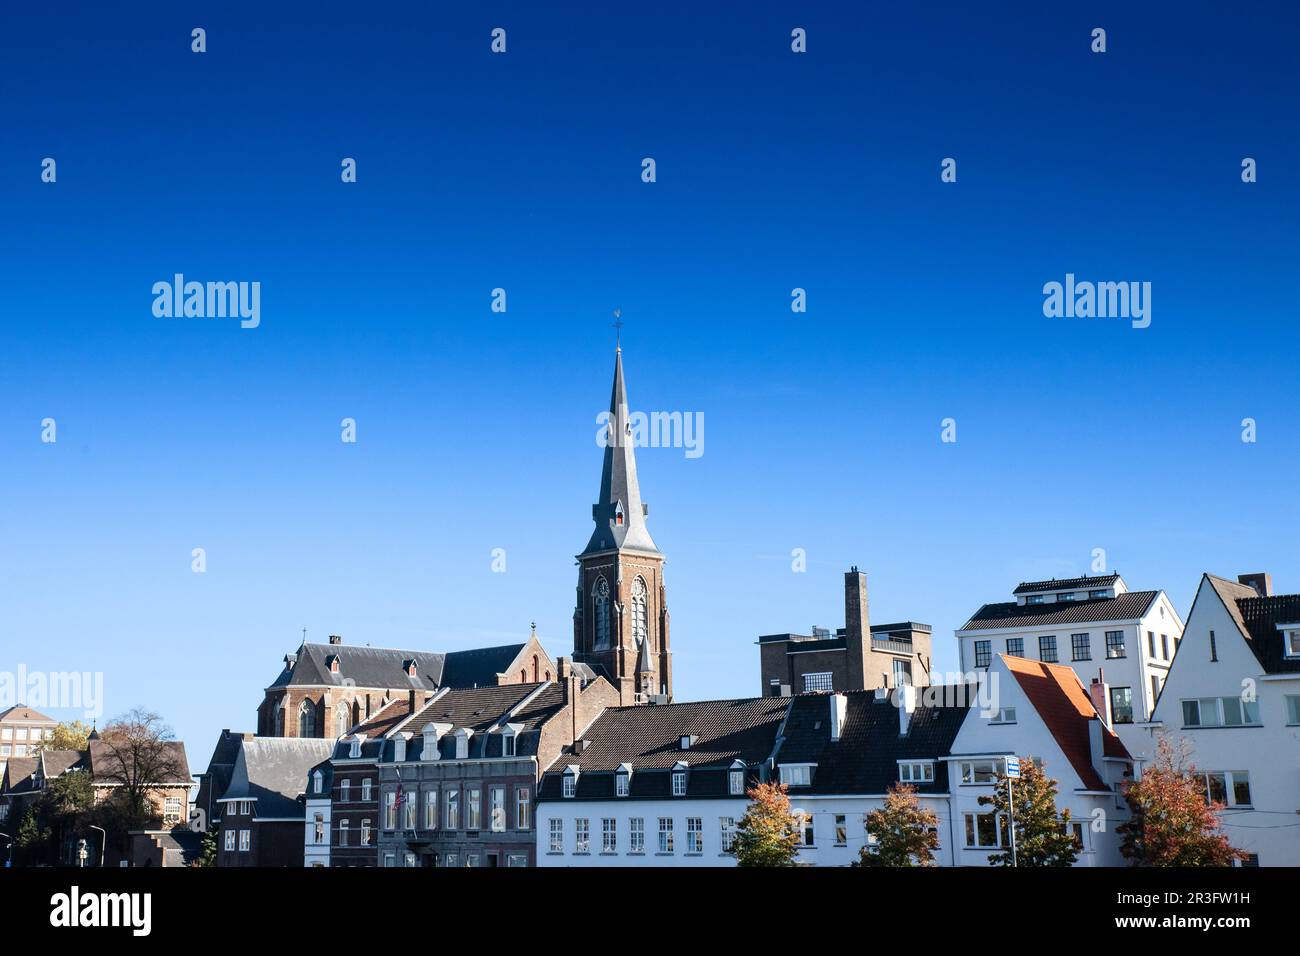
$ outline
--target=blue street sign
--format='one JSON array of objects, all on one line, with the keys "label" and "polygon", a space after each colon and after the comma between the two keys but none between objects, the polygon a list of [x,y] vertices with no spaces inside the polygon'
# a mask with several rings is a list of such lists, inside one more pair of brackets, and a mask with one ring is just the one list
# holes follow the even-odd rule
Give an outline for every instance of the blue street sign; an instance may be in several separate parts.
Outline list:
[{"label": "blue street sign", "polygon": [[1015,756],[1008,756],[1006,759],[1006,776],[1010,779],[1019,779],[1021,775],[1019,758]]}]

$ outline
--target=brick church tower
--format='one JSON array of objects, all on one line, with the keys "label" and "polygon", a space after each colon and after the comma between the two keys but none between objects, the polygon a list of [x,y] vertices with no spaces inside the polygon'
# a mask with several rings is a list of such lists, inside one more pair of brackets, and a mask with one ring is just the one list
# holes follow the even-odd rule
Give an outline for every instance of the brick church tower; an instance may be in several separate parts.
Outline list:
[{"label": "brick church tower", "polygon": [[583,552],[577,556],[579,575],[574,621],[574,660],[604,675],[619,691],[622,704],[648,703],[672,697],[671,655],[669,649],[669,618],[662,575],[664,556],[655,545],[646,526],[647,507],[641,500],[635,461],[633,431],[630,423],[620,347],[617,352],[599,495],[591,513],[596,526]]}]

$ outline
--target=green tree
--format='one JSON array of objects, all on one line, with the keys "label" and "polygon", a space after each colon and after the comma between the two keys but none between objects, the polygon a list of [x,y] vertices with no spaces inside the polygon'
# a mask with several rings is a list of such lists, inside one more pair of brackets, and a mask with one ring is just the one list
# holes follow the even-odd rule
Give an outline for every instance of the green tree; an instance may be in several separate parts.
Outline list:
[{"label": "green tree", "polygon": [[761,783],[747,792],[751,802],[739,824],[731,852],[736,858],[738,867],[791,867],[795,865],[799,840],[796,821],[792,814],[785,786],[777,783]]},{"label": "green tree", "polygon": [[1132,818],[1115,828],[1123,838],[1120,852],[1137,866],[1164,867],[1224,867],[1245,856],[1243,852],[1232,848],[1226,836],[1220,832],[1219,812],[1224,804],[1209,801],[1204,778],[1197,775],[1189,757],[1189,747],[1185,739],[1175,748],[1167,735],[1161,735],[1157,742],[1155,758],[1139,780],[1128,783],[1122,790],[1132,812]]},{"label": "green tree", "polygon": [[191,867],[200,868],[215,868],[217,864],[217,848],[216,835],[214,831],[209,831],[202,835],[200,856],[190,864]]},{"label": "green tree", "polygon": [[875,845],[867,844],[861,848],[859,860],[853,865],[864,867],[892,867],[935,866],[934,853],[939,847],[937,816],[917,799],[915,788],[909,784],[898,783],[891,787],[881,808],[868,814],[865,820],[866,830]]},{"label": "green tree", "polygon": [[26,866],[53,865],[57,862],[57,849],[52,831],[41,818],[39,801],[32,801],[26,805],[14,835],[13,852],[13,866]]},{"label": "green tree", "polygon": [[[1014,805],[1014,814],[1009,813],[1007,778],[1004,773],[999,775],[994,797],[981,796],[978,803],[993,808],[994,812],[1005,819],[1011,819],[1015,834],[1016,849],[1015,862],[1020,867],[1068,867],[1075,862],[1081,846],[1070,830],[1070,815],[1068,809],[1058,813],[1056,805],[1057,781],[1046,776],[1042,768],[1031,759],[1021,757],[1021,778],[1013,781],[1014,791],[1011,801]],[[995,865],[1012,866],[1013,855],[1009,846],[1003,853],[989,855],[989,861]]]}]

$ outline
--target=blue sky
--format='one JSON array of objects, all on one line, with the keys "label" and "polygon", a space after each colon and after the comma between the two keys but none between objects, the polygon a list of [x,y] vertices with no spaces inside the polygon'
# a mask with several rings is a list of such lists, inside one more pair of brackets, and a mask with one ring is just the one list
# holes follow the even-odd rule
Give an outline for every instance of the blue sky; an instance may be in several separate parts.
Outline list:
[{"label": "blue sky", "polygon": [[[302,637],[445,650],[523,639],[532,620],[554,656],[570,650],[575,555],[587,540],[600,463],[594,417],[606,405],[613,360],[612,309],[620,307],[632,407],[704,413],[705,454],[644,448],[638,458],[655,541],[666,553],[677,696],[683,699],[756,693],[758,633],[842,625],[842,572],[853,563],[869,572],[872,618],[933,623],[939,668],[956,666],[952,629],[1023,579],[1084,573],[1098,546],[1133,587],[1165,587],[1185,615],[1200,572],[1272,571],[1279,589],[1300,590],[1296,553],[1297,141],[1296,8],[1286,5],[1014,3],[995,16],[970,3],[868,9],[856,4],[653,5],[614,13],[607,4],[362,5],[321,2],[299,11],[250,4],[162,3],[66,11],[12,5],[0,18],[0,253],[5,279],[0,318],[0,669],[104,671],[108,714],[142,703],[164,714],[201,762],[220,727],[251,729],[263,689]],[[1152,282],[1152,324],[1043,317],[1041,287],[1070,271],[1082,278]],[[262,323],[153,317],[151,286],[174,275],[262,283]],[[1089,52],[1092,27],[1108,29],[1108,53]],[[507,29],[508,53],[490,54],[489,31]],[[808,30],[808,54],[789,52],[793,27]],[[357,158],[358,183],[340,183],[342,157]],[[939,182],[942,158],[958,160],[958,183]],[[190,53],[192,27],[207,29],[208,53]],[[357,419],[358,443],[339,441],[341,418]],[[58,420],[58,443],[40,443],[42,418]],[[1259,182],[1240,182],[1244,156],[1258,159]],[[489,311],[492,288],[507,289],[508,313]],[[790,312],[792,288],[808,289],[808,312]],[[1259,442],[1240,441],[1242,418],[1258,420]],[[58,183],[39,181],[45,156],[58,160]],[[807,573],[791,573],[791,549],[807,550]],[[958,442],[939,442],[945,417],[957,419]],[[208,572],[191,573],[192,548],[206,549]],[[491,549],[506,549],[507,573],[491,573]],[[656,159],[658,182],[640,181],[645,156]]]}]

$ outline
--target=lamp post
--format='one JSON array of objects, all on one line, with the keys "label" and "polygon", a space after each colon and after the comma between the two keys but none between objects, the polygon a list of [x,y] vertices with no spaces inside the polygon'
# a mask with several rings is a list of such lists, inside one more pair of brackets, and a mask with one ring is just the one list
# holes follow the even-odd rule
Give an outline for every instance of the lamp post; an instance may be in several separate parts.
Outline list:
[{"label": "lamp post", "polygon": [[98,830],[101,834],[101,853],[100,857],[99,868],[103,868],[106,842],[106,831],[101,827],[93,825],[87,825],[92,829]]}]

